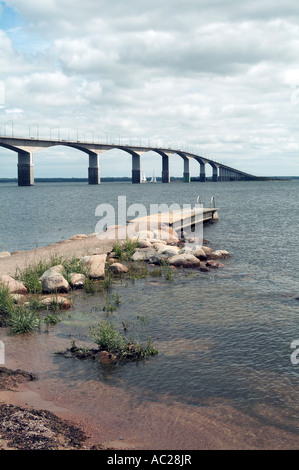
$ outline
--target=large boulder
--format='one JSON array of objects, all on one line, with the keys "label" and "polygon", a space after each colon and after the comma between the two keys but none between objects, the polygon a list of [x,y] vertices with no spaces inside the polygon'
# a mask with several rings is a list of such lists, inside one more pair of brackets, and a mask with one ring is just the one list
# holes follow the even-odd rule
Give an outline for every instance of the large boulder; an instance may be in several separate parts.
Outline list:
[{"label": "large boulder", "polygon": [[147,248],[143,249],[139,249],[131,256],[132,261],[148,261],[150,257],[156,254],[156,253],[155,249]]},{"label": "large boulder", "polygon": [[191,254],[189,253],[194,254],[193,251],[194,250],[190,247],[186,246],[186,247],[181,248],[178,254],[187,254],[185,253]]},{"label": "large boulder", "polygon": [[193,255],[200,259],[201,260],[207,260],[207,255],[203,249],[202,248],[198,248],[194,250],[193,251]]},{"label": "large boulder", "polygon": [[161,265],[163,260],[167,259],[167,257],[165,255],[161,254],[155,254],[151,256],[150,256],[148,261],[150,264],[157,265]]},{"label": "large boulder", "polygon": [[100,254],[102,255],[97,255],[87,256],[82,259],[82,263],[88,270],[89,277],[92,279],[104,279],[105,277],[105,265],[107,257],[107,254]]},{"label": "large boulder", "polygon": [[64,275],[65,271],[65,269],[63,265],[56,265],[52,267],[45,271],[39,279],[41,281],[45,278],[50,276],[54,274],[59,274]]},{"label": "large boulder", "polygon": [[86,277],[84,274],[76,273],[71,273],[70,276],[70,284],[72,288],[76,289],[80,289],[84,287],[84,282],[85,284]]},{"label": "large boulder", "polygon": [[53,296],[49,297],[46,297],[42,299],[39,301],[42,306],[46,307],[50,306],[55,303],[56,304],[60,306],[60,308],[67,309],[69,309],[71,306],[71,301],[68,299],[64,297],[60,296]]},{"label": "large boulder", "polygon": [[120,274],[127,273],[129,271],[128,267],[124,265],[121,263],[115,262],[109,266],[109,270],[115,274]]},{"label": "large boulder", "polygon": [[169,264],[176,267],[191,268],[197,268],[201,266],[201,263],[199,259],[195,256],[192,254],[186,253],[184,254],[178,254],[168,259],[168,264]]},{"label": "large boulder", "polygon": [[161,247],[157,252],[158,255],[163,255],[167,257],[171,257],[177,255],[180,250],[180,248],[176,246],[164,245],[166,246]]},{"label": "large boulder", "polygon": [[69,292],[70,288],[68,281],[64,278],[62,274],[57,273],[53,272],[53,273],[43,277],[42,280],[42,289],[44,293],[57,293],[55,292],[65,293]]},{"label": "large boulder", "polygon": [[138,239],[147,239],[154,238],[154,235],[152,231],[148,230],[141,230],[137,232],[135,236]]},{"label": "large boulder", "polygon": [[152,248],[152,243],[147,239],[140,239],[142,240],[138,240],[138,244],[139,248]]},{"label": "large boulder", "polygon": [[9,292],[12,294],[19,294],[26,295],[27,293],[27,289],[23,283],[19,281],[15,280],[15,279],[8,275],[1,275],[0,278],[0,286],[4,286],[8,288]]},{"label": "large boulder", "polygon": [[214,256],[215,255],[220,258],[230,258],[230,256],[231,256],[229,252],[225,250],[217,250],[214,252]]},{"label": "large boulder", "polygon": [[158,240],[164,240],[170,243],[171,242],[178,242],[179,240],[179,239],[176,233],[171,229],[168,229],[166,228],[162,230],[155,230],[153,231],[154,235],[154,238]]},{"label": "large boulder", "polygon": [[204,251],[206,255],[209,255],[213,252],[211,248],[206,246],[203,246],[201,247],[203,251]]}]

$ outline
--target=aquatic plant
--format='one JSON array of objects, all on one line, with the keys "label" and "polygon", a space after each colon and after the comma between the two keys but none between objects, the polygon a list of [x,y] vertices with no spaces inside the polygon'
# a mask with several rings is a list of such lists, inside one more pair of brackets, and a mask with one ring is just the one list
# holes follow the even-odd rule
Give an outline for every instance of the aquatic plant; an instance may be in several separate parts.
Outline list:
[{"label": "aquatic plant", "polygon": [[[154,347],[150,336],[145,346],[142,346],[139,342],[129,341],[119,332],[116,329],[115,325],[111,322],[102,320],[97,327],[91,327],[91,331],[93,339],[98,346],[100,350],[104,350],[116,356],[120,360],[133,360],[144,359],[150,356],[158,354],[158,350]],[[124,327],[125,324],[122,321]],[[125,326],[124,331],[126,330]]]},{"label": "aquatic plant", "polygon": [[91,331],[92,337],[95,342],[102,350],[106,350],[110,352],[122,351],[126,347],[126,343],[123,337],[116,329],[113,323],[102,319],[97,327],[91,327]]},{"label": "aquatic plant", "polygon": [[13,298],[9,291],[8,287],[1,285],[0,288],[0,315],[1,316],[5,324],[5,319],[12,313],[15,307],[14,299]]},{"label": "aquatic plant", "polygon": [[40,326],[40,319],[36,312],[30,311],[23,307],[16,307],[14,311],[11,314],[9,323],[13,334],[27,333],[32,331]]}]

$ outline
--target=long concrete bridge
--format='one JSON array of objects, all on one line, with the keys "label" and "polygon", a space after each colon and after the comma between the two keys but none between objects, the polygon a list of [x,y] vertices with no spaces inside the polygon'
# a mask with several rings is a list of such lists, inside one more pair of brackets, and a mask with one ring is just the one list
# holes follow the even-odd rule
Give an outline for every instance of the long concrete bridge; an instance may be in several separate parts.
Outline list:
[{"label": "long concrete bridge", "polygon": [[195,160],[200,164],[199,179],[200,182],[206,182],[206,173],[205,168],[208,163],[212,168],[212,181],[252,180],[258,178],[254,176],[201,156],[178,149],[154,147],[124,145],[93,143],[87,142],[59,140],[53,140],[13,137],[0,137],[0,146],[18,153],[18,186],[30,186],[34,185],[34,174],[33,155],[36,151],[47,148],[61,145],[74,148],[83,152],[89,156],[88,179],[88,183],[94,185],[100,184],[100,155],[104,152],[113,149],[118,149],[129,153],[132,157],[132,183],[136,184],[141,183],[142,179],[141,170],[141,157],[145,152],[153,151],[159,154],[162,158],[162,183],[170,183],[169,157],[175,154],[179,155],[183,160],[184,167],[183,172],[183,178],[185,182],[190,182],[190,158]]}]

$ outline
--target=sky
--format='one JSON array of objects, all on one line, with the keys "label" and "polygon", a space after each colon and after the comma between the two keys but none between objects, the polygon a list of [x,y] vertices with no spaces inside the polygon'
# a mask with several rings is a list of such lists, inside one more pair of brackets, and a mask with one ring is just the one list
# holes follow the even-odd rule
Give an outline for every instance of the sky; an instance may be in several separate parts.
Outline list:
[{"label": "sky", "polygon": [[[0,2],[0,134],[8,136],[55,138],[75,140],[181,148],[258,176],[299,176],[299,61],[299,3],[295,0],[274,1],[204,0],[8,0]],[[88,159],[86,154],[62,145],[35,152],[34,157],[34,177],[87,177]],[[131,157],[125,152],[112,150],[101,154],[101,176],[131,176]],[[14,178],[17,174],[17,153],[0,148],[0,178]],[[148,176],[161,174],[162,158],[152,151],[142,156],[142,169]],[[183,161],[177,154],[170,159],[171,176],[183,176]],[[191,176],[199,176],[199,163],[191,161]]]}]

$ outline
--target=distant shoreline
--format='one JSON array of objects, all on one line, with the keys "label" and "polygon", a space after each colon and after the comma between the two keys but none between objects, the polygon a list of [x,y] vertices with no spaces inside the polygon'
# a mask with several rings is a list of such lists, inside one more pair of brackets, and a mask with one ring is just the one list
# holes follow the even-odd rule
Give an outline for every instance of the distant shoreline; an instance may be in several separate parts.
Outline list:
[{"label": "distant shoreline", "polygon": [[[74,177],[72,178],[54,177],[52,178],[35,178],[34,182],[39,183],[78,183],[82,182],[87,183],[89,178],[76,178]],[[291,180],[295,180],[299,179],[299,176],[274,176],[270,177],[257,177],[255,181],[265,181],[276,180],[280,181]],[[102,177],[100,182],[132,182],[132,179],[128,177]],[[0,183],[17,183],[19,179],[15,178],[0,178]],[[179,182],[183,181],[183,178],[177,177],[171,177],[171,182]],[[193,177],[190,181],[198,181],[199,178]],[[157,177],[157,181],[161,183],[161,178]],[[211,181],[213,178],[207,178],[207,181]]]}]

